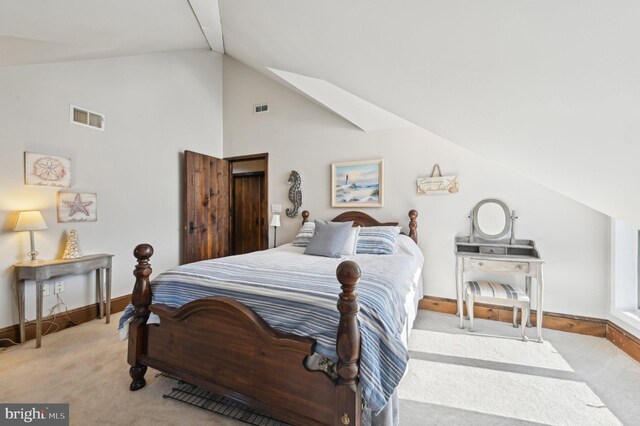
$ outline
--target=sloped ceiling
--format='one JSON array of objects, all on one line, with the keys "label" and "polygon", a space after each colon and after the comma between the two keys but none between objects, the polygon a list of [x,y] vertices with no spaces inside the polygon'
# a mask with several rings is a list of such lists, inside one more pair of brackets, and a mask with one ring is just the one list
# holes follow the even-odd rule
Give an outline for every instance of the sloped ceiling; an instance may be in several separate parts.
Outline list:
[{"label": "sloped ceiling", "polygon": [[283,83],[344,118],[364,131],[413,127],[413,124],[334,85],[324,80],[272,68],[266,68],[271,72]]},{"label": "sloped ceiling", "polygon": [[226,53],[264,73],[268,67],[323,79],[432,132],[512,168],[530,178],[609,215],[640,227],[640,197],[635,196],[635,186],[640,183],[640,77],[640,1],[550,0],[484,0],[407,0],[400,2],[384,0],[327,0],[320,2],[276,0],[220,0],[220,10]]},{"label": "sloped ceiling", "polygon": [[[5,66],[99,58],[188,49],[209,48],[222,53],[222,39],[217,0],[193,0],[193,9],[188,0],[110,0],[106,1],[92,0],[0,0],[0,66]],[[196,10],[203,15],[201,21],[194,15]]]}]

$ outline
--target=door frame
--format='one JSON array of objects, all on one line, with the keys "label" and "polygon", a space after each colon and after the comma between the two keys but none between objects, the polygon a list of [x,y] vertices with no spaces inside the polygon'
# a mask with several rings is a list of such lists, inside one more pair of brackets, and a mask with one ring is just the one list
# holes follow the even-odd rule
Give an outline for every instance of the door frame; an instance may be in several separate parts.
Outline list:
[{"label": "door frame", "polygon": [[230,194],[230,210],[229,241],[233,241],[233,235],[232,235],[234,227],[233,220],[234,199],[233,176],[233,164],[237,162],[242,162],[254,160],[265,160],[263,190],[265,195],[263,203],[264,219],[266,225],[266,231],[264,237],[265,247],[269,248],[269,235],[270,231],[269,210],[269,193],[268,189],[269,175],[269,153],[259,153],[257,154],[243,155],[223,158],[228,161],[231,167],[229,179]]},{"label": "door frame", "polygon": [[[230,234],[229,238],[231,255],[237,255],[237,248],[235,244],[236,239],[235,239],[233,234],[234,230],[235,210],[233,200],[234,200],[235,182],[236,178],[249,177],[261,177],[263,182],[263,186],[262,190],[264,194],[262,200],[266,199],[266,193],[264,193],[265,171],[254,171],[256,172],[231,173],[230,176],[231,180],[230,189]],[[268,243],[269,229],[270,225],[268,221],[265,220],[265,216],[269,216],[267,211],[267,215],[263,216],[260,221],[262,224],[258,226],[264,232],[261,237],[260,247],[259,250],[269,248]],[[260,201],[263,205],[261,207],[264,212],[264,201]],[[264,237],[265,233],[267,237]]]}]

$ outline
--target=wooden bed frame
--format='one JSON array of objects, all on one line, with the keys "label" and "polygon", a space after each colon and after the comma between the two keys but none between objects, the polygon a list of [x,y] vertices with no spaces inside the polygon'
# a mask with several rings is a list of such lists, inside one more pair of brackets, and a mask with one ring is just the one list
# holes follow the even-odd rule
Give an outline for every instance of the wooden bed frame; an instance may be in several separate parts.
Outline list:
[{"label": "wooden bed frame", "polygon": [[[313,353],[316,342],[310,338],[280,333],[269,326],[262,318],[246,305],[227,297],[209,297],[196,300],[175,309],[162,304],[151,304],[152,295],[149,277],[152,271],[149,259],[154,253],[150,244],[139,244],[133,252],[138,261],[134,271],[136,280],[132,296],[134,308],[133,319],[129,326],[128,360],[132,380],[130,390],[135,391],[144,387],[146,383],[144,376],[148,366],[215,393],[249,405],[258,410],[294,425],[361,425],[362,404],[358,384],[360,349],[360,335],[357,318],[359,308],[356,289],[360,276],[359,266],[354,261],[344,261],[338,266],[336,274],[342,290],[337,305],[340,315],[336,347],[338,358],[338,380],[334,381],[324,372],[307,370],[304,365],[305,358]],[[332,220],[336,222],[354,221],[354,226],[393,226],[399,223],[381,223],[363,212],[349,211],[341,214]],[[417,242],[417,212],[413,209],[409,213],[409,236]],[[146,325],[150,311],[162,318],[159,325]],[[303,211],[303,223],[308,221],[309,211]]]}]

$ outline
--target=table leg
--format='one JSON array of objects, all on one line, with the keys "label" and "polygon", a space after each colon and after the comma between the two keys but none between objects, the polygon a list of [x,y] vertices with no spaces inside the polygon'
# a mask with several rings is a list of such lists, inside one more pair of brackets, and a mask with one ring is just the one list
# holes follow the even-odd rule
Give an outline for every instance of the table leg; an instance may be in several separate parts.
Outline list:
[{"label": "table leg", "polygon": [[104,315],[104,301],[103,294],[102,271],[99,267],[96,271],[96,288],[99,310],[99,319],[102,319]]},{"label": "table leg", "polygon": [[111,267],[110,267],[106,269],[106,324],[110,323],[111,301],[111,293],[112,275],[112,271]]},{"label": "table leg", "polygon": [[527,341],[528,339],[525,333],[527,312],[527,304],[523,304],[520,306],[521,316],[521,337],[523,341]]},{"label": "table leg", "polygon": [[42,328],[42,321],[43,299],[43,281],[36,281],[36,348],[41,348]]},{"label": "table leg", "polygon": [[457,309],[457,314],[460,319],[460,323],[459,327],[464,329],[464,322],[463,299],[462,295],[463,275],[463,260],[457,257],[456,260],[456,287]]},{"label": "table leg", "polygon": [[[532,302],[532,291],[531,293],[532,287],[532,279],[530,275],[526,275],[525,285],[525,289],[528,296],[530,300],[530,305]],[[531,319],[530,314],[528,317],[526,326],[529,328],[532,328]]]},{"label": "table leg", "polygon": [[537,285],[537,327],[538,340],[541,344],[544,342],[542,336],[543,310],[543,298],[544,288],[543,269],[543,265],[539,264],[537,271],[537,275],[536,279]]},{"label": "table leg", "polygon": [[25,280],[17,280],[17,291],[18,305],[19,321],[20,343],[25,343],[26,341],[25,311],[25,289],[24,291],[25,284]]}]

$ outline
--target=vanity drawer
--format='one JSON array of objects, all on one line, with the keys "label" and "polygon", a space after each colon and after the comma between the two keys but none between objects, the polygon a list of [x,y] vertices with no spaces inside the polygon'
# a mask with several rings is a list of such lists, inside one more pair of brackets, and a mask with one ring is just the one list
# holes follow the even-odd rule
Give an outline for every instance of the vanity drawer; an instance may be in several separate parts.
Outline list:
[{"label": "vanity drawer", "polygon": [[502,261],[488,260],[476,259],[470,258],[472,259],[465,259],[465,269],[469,271],[474,270],[502,272],[520,272],[529,273],[529,264],[525,262],[518,262]]},{"label": "vanity drawer", "polygon": [[505,247],[496,247],[480,246],[478,251],[482,254],[489,254],[506,255],[507,253],[507,248]]}]

